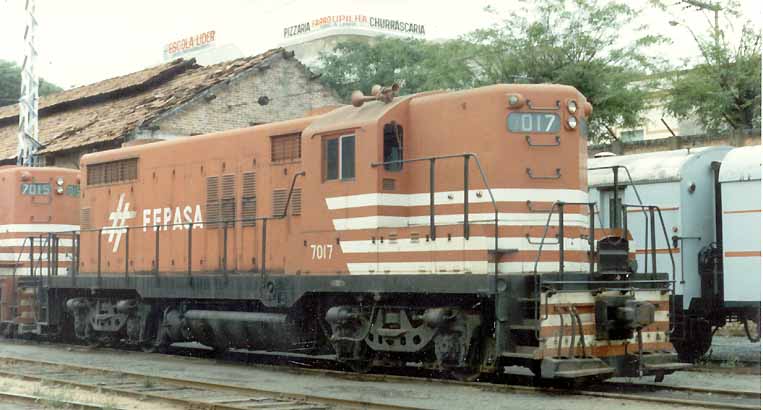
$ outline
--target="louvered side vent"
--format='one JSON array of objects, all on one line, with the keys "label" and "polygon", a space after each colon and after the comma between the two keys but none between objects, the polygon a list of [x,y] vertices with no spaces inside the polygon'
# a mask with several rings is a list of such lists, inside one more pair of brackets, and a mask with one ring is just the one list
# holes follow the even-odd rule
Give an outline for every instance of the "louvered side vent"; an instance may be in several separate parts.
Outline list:
[{"label": "louvered side vent", "polygon": [[89,208],[81,208],[80,211],[80,229],[84,230],[91,229],[92,229],[91,218],[91,209]]},{"label": "louvered side vent", "polygon": [[277,189],[273,191],[272,201],[272,216],[277,217],[283,215],[286,202],[288,195],[288,190],[282,189]]},{"label": "louvered side vent", "polygon": [[384,178],[382,182],[382,189],[385,191],[394,191],[396,183],[395,179]]},{"label": "louvered side vent", "polygon": [[296,216],[301,215],[302,197],[301,192],[301,188],[294,188],[289,206],[291,210],[291,214]]},{"label": "louvered side vent", "polygon": [[89,186],[106,184],[114,184],[132,181],[137,179],[137,168],[138,158],[127,159],[87,165],[87,183]]},{"label": "louvered side vent", "polygon": [[241,212],[242,226],[254,226],[256,222],[253,218],[256,218],[256,176],[255,172],[245,172],[242,176],[242,195]]},{"label": "louvered side vent", "polygon": [[288,135],[276,136],[271,137],[271,160],[273,163],[299,160],[301,156],[300,133]]},{"label": "louvered side vent", "polygon": [[215,223],[220,220],[219,182],[219,178],[215,176],[207,177],[207,184],[206,221],[208,227],[215,228],[219,226]]},{"label": "louvered side vent", "polygon": [[235,195],[235,174],[222,175],[222,188],[221,211],[221,222],[227,223],[228,226],[234,226],[236,218]]}]

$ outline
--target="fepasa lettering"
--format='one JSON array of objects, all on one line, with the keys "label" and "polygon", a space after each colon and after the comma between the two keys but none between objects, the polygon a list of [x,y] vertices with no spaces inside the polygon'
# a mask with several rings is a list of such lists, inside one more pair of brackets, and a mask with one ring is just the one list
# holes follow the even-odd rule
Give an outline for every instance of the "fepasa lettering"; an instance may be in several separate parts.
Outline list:
[{"label": "fepasa lettering", "polygon": [[148,209],[144,209],[142,213],[142,221],[143,231],[146,232],[150,226],[154,231],[160,229],[164,231],[170,230],[185,230],[189,229],[189,225],[193,222],[193,229],[203,228],[203,219],[200,205],[190,205]]}]

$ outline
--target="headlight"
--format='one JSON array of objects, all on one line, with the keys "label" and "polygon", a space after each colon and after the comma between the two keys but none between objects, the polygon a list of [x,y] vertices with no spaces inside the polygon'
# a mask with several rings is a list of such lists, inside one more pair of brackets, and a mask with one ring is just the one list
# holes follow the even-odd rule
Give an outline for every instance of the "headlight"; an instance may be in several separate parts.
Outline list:
[{"label": "headlight", "polygon": [[569,113],[573,114],[576,113],[577,109],[577,104],[575,100],[569,100],[567,104],[567,108]]},{"label": "headlight", "polygon": [[567,124],[569,128],[574,129],[576,128],[577,124],[577,120],[575,116],[569,116],[567,119]]},{"label": "headlight", "polygon": [[513,93],[515,94],[509,94],[507,100],[509,107],[515,109],[520,107],[525,104],[524,103],[524,99],[522,95],[517,93]]},{"label": "headlight", "polygon": [[58,177],[56,183],[59,186],[63,186],[64,184],[64,179],[62,177]]},{"label": "headlight", "polygon": [[64,190],[64,188],[60,186],[56,189],[57,194],[63,194]]}]

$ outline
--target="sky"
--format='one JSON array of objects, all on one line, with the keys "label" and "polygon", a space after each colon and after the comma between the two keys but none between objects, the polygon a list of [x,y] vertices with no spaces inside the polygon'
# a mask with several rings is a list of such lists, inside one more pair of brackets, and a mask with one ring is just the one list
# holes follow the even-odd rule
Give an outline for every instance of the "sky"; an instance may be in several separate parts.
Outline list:
[{"label": "sky", "polygon": [[[162,62],[162,50],[168,42],[215,29],[217,45],[232,43],[246,55],[252,55],[277,46],[282,39],[283,28],[324,16],[339,14],[364,14],[425,25],[427,39],[453,38],[477,28],[487,27],[496,22],[498,17],[483,10],[489,4],[503,11],[518,7],[519,1],[483,0],[450,1],[440,0],[285,0],[276,1],[258,0],[222,0],[210,1],[188,0],[37,0],[37,46],[39,53],[37,69],[42,77],[67,89],[136,71]],[[668,8],[672,16],[649,5],[648,0],[629,0],[629,5],[644,10],[642,22],[650,25],[650,29],[671,39],[673,43],[654,51],[676,61],[697,56],[698,51],[687,26],[691,26],[695,32],[703,32],[709,27],[707,17],[701,12],[676,6]],[[21,62],[23,58],[24,0],[0,0],[0,59]],[[761,8],[757,0],[740,0],[743,16],[761,25]],[[668,21],[679,18],[686,25],[670,26]]]}]

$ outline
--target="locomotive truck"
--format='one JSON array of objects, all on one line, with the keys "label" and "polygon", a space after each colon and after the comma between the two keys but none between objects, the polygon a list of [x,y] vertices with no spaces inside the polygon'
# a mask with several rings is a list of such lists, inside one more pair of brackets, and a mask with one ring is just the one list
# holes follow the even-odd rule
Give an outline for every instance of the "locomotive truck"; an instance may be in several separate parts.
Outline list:
[{"label": "locomotive truck", "polygon": [[572,87],[556,85],[496,85],[469,90],[396,96],[397,87],[375,88],[372,96],[353,94],[353,103],[321,115],[224,132],[132,146],[85,155],[80,162],[83,175],[79,231],[75,233],[76,262],[70,274],[43,276],[46,295],[45,323],[52,332],[94,342],[156,350],[177,342],[196,341],[220,351],[233,348],[336,355],[339,361],[360,372],[375,366],[403,366],[411,361],[467,380],[512,365],[526,366],[542,378],[575,379],[635,375],[664,375],[683,367],[670,346],[669,305],[674,279],[669,272],[636,272],[633,268],[633,250],[626,230],[595,226],[594,206],[587,198],[587,119],[593,109],[584,96]]}]

